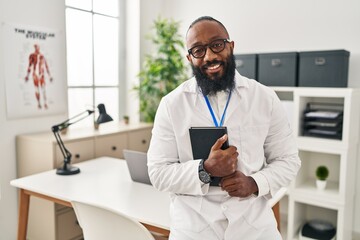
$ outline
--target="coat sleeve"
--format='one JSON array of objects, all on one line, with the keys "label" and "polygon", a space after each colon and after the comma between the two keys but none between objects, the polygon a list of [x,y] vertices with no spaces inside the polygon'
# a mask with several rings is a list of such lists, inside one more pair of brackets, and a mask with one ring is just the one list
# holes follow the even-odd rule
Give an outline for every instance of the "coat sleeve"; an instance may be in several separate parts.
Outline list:
[{"label": "coat sleeve", "polygon": [[295,177],[301,165],[301,162],[298,153],[297,144],[284,109],[278,97],[273,93],[272,109],[269,130],[263,147],[266,161],[265,167],[261,170],[251,175],[257,183],[259,190],[258,195],[260,196],[264,195],[268,197],[274,196],[277,191],[282,187],[288,186]]},{"label": "coat sleeve", "polygon": [[148,152],[148,168],[150,179],[154,187],[161,191],[163,191],[180,194],[203,195],[208,192],[209,186],[208,184],[204,184],[199,180],[198,173],[198,169],[199,161],[190,159],[187,161],[179,161],[178,147],[181,146],[181,142],[178,142],[178,138],[174,130],[174,121],[171,117],[170,109],[165,96],[160,103],[156,115],[150,144]]}]

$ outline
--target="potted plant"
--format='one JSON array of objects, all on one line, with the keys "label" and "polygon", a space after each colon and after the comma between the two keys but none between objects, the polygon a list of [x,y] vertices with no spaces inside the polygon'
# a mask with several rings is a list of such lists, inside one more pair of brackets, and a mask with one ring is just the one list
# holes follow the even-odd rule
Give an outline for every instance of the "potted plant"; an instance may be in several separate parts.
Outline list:
[{"label": "potted plant", "polygon": [[329,176],[329,171],[327,167],[322,165],[320,166],[318,166],[316,170],[316,179],[317,177],[316,184],[318,189],[323,190],[325,189],[328,176]]},{"label": "potted plant", "polygon": [[161,98],[178,86],[182,82],[187,79],[186,68],[184,62],[184,48],[183,37],[178,33],[179,23],[168,19],[163,19],[159,17],[154,23],[155,34],[149,37],[155,46],[156,50],[153,55],[146,55],[142,69],[139,74],[140,84],[133,89],[138,90],[140,103],[140,112],[142,121],[149,122],[153,122],[157,108],[160,102]]},{"label": "potted plant", "polygon": [[128,115],[124,115],[123,118],[125,124],[129,124],[129,116]]}]

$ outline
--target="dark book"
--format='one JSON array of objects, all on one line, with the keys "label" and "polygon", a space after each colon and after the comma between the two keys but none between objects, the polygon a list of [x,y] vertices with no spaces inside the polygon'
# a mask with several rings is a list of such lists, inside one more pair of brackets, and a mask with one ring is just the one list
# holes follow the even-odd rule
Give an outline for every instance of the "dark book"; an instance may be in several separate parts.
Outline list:
[{"label": "dark book", "polygon": [[[202,159],[206,160],[208,158],[211,148],[217,140],[225,134],[227,134],[227,127],[191,127],[189,130],[191,145],[194,159]],[[212,186],[219,186],[220,181],[221,177],[212,176],[212,180],[210,184]],[[229,146],[228,140],[222,145],[221,149],[227,149]]]}]

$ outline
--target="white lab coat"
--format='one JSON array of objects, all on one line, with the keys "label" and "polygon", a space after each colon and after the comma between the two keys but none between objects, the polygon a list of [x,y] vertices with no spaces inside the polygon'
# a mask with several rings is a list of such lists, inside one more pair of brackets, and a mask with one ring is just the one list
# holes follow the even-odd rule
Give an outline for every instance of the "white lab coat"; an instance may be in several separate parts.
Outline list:
[{"label": "white lab coat", "polygon": [[238,170],[253,177],[259,188],[258,196],[251,196],[245,199],[230,197],[218,187],[211,187],[207,184],[203,184],[198,178],[198,169],[199,161],[193,160],[188,128],[199,126],[215,126],[203,96],[199,90],[195,78],[186,81],[162,99],[157,112],[152,133],[152,137],[148,153],[148,159],[149,175],[154,187],[161,191],[170,192],[172,202],[170,211],[171,219],[171,239],[244,239],[238,235],[246,234],[246,239],[274,239],[278,239],[278,233],[269,233],[275,229],[275,221],[272,213],[266,202],[280,187],[288,185],[295,176],[300,166],[300,161],[294,137],[290,128],[286,113],[274,91],[253,80],[248,79],[235,72],[235,86],[227,110],[224,124],[228,129],[229,144],[236,146],[239,153],[238,160]]}]

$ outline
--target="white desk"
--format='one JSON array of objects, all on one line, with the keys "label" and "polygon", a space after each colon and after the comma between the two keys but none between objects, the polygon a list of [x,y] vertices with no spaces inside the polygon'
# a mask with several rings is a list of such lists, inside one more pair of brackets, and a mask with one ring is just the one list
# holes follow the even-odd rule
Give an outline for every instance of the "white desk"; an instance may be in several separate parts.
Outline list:
[{"label": "white desk", "polygon": [[133,182],[130,177],[127,167],[126,162],[118,159],[107,157],[103,157],[76,164],[81,170],[80,174],[65,176],[56,175],[55,170],[48,171],[14,180],[12,180],[10,184],[20,189],[18,240],[25,240],[26,236],[30,196],[40,197],[56,203],[71,207],[71,200],[84,201],[108,207],[121,212],[132,217],[145,225],[148,229],[165,235],[169,235],[169,226],[170,222],[169,209],[170,201],[168,193],[160,192],[149,185]]}]

